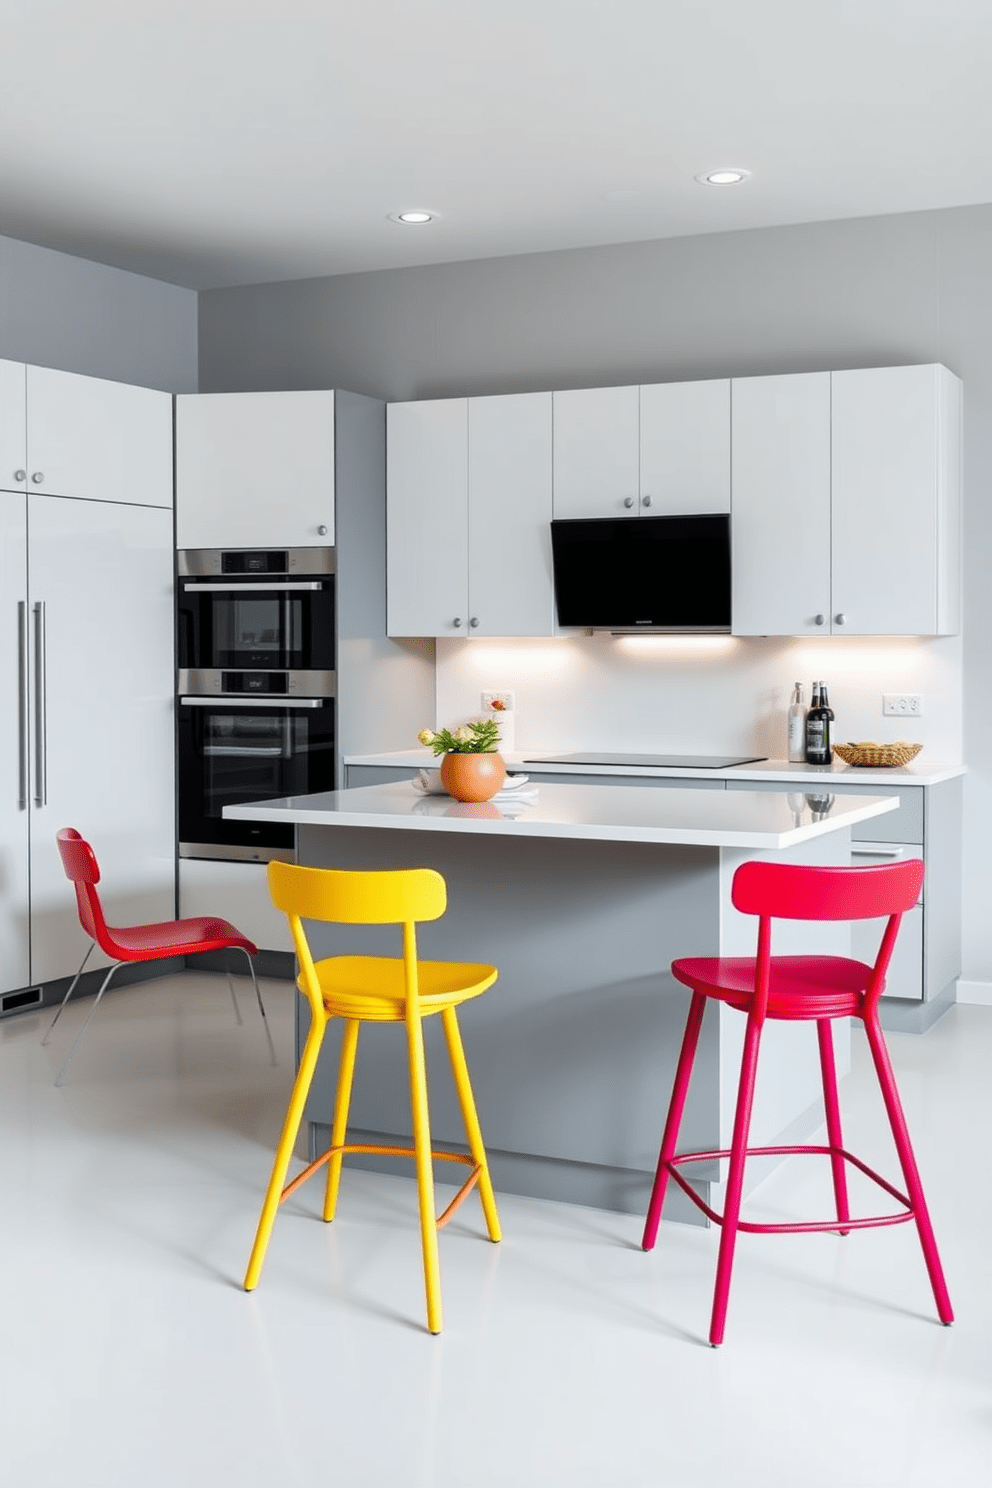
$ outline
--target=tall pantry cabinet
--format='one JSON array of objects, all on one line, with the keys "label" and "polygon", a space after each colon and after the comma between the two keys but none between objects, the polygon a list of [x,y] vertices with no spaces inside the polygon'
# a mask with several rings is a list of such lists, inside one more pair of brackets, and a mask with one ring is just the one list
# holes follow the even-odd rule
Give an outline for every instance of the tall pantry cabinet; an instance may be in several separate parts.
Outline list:
[{"label": "tall pantry cabinet", "polygon": [[[59,828],[72,825],[93,841],[101,863],[103,896],[111,924],[170,919],[175,906],[172,693],[172,399],[161,392],[0,360],[0,746],[0,996],[16,1007],[18,990],[73,975],[89,943],[77,921],[74,891],[63,875],[54,837]],[[94,951],[89,967],[108,963]]]}]

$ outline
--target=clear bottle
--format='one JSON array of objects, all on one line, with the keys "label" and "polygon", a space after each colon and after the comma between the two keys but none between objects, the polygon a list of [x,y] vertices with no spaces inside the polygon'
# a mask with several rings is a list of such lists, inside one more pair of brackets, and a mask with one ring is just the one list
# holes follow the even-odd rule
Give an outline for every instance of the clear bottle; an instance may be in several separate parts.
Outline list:
[{"label": "clear bottle", "polygon": [[802,682],[796,682],[787,715],[787,760],[795,764],[805,762],[806,734],[806,725],[807,711],[804,700],[804,691]]},{"label": "clear bottle", "polygon": [[813,702],[806,719],[806,745],[805,758],[807,764],[825,766],[832,762],[832,725],[834,717],[833,711],[829,707],[826,684],[822,682],[813,682]]}]

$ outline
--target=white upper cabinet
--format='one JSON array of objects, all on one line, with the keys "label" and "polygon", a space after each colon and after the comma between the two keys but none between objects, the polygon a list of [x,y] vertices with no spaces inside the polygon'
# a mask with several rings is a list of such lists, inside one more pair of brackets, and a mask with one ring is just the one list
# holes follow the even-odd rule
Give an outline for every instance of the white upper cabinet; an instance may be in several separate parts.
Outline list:
[{"label": "white upper cabinet", "polygon": [[925,365],[832,373],[832,621],[834,633],[931,635],[955,633],[959,629],[961,384],[945,367]]},{"label": "white upper cabinet", "polygon": [[588,518],[636,515],[639,509],[639,390],[637,386],[555,392],[553,396],[554,442],[554,518]]},{"label": "white upper cabinet", "polygon": [[944,367],[929,365],[746,379],[733,381],[733,631],[737,634],[933,635],[956,633],[959,622],[961,383]]},{"label": "white upper cabinet", "polygon": [[334,391],[181,395],[177,398],[176,427],[177,545],[180,549],[234,547],[248,548],[325,546],[334,543]]},{"label": "white upper cabinet", "polygon": [[831,557],[830,552],[830,373],[823,373],[734,379],[732,397],[732,515],[733,633],[741,635],[829,634]]},{"label": "white upper cabinet", "polygon": [[394,636],[464,636],[468,627],[468,399],[453,399],[390,404],[387,408],[387,633]]},{"label": "white upper cabinet", "polygon": [[551,393],[471,398],[468,403],[469,625],[473,633],[500,636],[548,636],[555,632],[550,532],[552,509],[552,397]]},{"label": "white upper cabinet", "polygon": [[25,491],[27,483],[26,413],[26,366],[22,363],[0,360],[0,489]]},{"label": "white upper cabinet", "polygon": [[172,396],[161,391],[28,365],[26,375],[28,489],[45,494],[171,508],[173,501],[172,474]]},{"label": "white upper cabinet", "polygon": [[172,396],[162,391],[7,361],[0,361],[0,488],[96,500],[171,508],[173,499],[172,463]]},{"label": "white upper cabinet", "polygon": [[554,634],[553,591],[550,550],[551,488],[551,393],[391,404],[387,409],[388,634],[396,636],[517,636]]},{"label": "white upper cabinet", "polygon": [[731,420],[729,379],[643,385],[640,389],[640,514],[701,514],[730,512],[731,493]]}]

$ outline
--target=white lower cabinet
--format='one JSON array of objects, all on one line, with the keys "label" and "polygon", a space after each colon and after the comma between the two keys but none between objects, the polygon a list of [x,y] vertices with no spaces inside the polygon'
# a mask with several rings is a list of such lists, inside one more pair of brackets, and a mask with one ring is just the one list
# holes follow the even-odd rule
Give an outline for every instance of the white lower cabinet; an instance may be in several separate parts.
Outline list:
[{"label": "white lower cabinet", "polygon": [[[73,826],[91,841],[102,869],[100,891],[110,925],[171,919],[175,912],[172,590],[173,554],[171,510],[82,499],[1,494],[4,578],[22,574],[20,586],[4,584],[1,670],[4,700],[1,749],[5,871],[0,882],[0,934],[11,950],[0,972],[5,989],[57,979],[75,972],[89,942],[78,922],[75,895],[63,872],[54,836],[61,827]],[[94,950],[89,967],[109,963]]]},{"label": "white lower cabinet", "polygon": [[267,884],[267,865],[263,864],[182,858],[179,862],[179,911],[181,916],[219,915],[227,919],[261,949],[292,952],[293,944],[286,917],[273,906]]}]

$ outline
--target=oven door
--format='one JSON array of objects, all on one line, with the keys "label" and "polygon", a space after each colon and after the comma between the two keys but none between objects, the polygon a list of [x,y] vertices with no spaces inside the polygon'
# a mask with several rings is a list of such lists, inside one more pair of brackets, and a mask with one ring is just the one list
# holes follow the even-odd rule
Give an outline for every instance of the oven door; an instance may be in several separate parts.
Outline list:
[{"label": "oven door", "polygon": [[178,592],[178,665],[182,670],[297,670],[328,672],[334,671],[334,575],[323,575],[309,578],[217,579],[180,578]]},{"label": "oven door", "polygon": [[224,806],[334,789],[334,699],[318,698],[212,698],[183,696],[178,705],[179,815],[180,857],[293,860],[294,834],[292,826],[224,820]]}]

